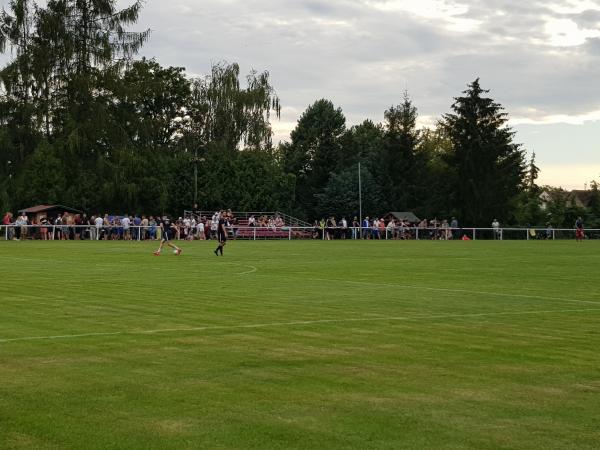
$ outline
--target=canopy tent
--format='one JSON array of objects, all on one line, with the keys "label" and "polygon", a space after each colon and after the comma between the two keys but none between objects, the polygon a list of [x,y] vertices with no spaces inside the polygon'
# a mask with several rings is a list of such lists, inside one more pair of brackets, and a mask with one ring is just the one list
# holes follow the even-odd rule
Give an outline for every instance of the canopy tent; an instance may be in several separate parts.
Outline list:
[{"label": "canopy tent", "polygon": [[412,212],[390,212],[383,217],[387,220],[393,218],[397,219],[395,220],[407,221],[411,223],[416,223],[420,222],[420,219]]}]

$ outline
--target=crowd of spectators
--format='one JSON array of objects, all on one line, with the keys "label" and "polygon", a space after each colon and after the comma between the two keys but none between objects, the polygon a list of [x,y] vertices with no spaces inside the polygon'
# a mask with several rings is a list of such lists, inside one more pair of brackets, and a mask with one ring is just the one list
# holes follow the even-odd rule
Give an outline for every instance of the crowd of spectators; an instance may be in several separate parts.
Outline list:
[{"label": "crowd of spectators", "polygon": [[430,220],[424,219],[416,223],[391,217],[385,218],[371,218],[367,216],[361,222],[355,216],[350,223],[345,217],[338,221],[335,217],[331,216],[327,219],[315,220],[313,227],[313,238],[330,240],[337,239],[365,239],[369,240],[388,239],[400,240],[421,239],[444,240],[458,239],[462,238],[463,234],[459,227],[457,219],[453,217],[449,223],[446,219],[440,221],[436,218]]},{"label": "crowd of spectators", "polygon": [[[2,220],[2,236],[10,240],[34,239],[47,240],[160,240],[162,216],[128,215],[94,215],[63,213],[54,217],[40,216],[31,219],[24,212],[15,217],[11,212],[6,212]],[[356,216],[349,222],[344,216],[338,221],[333,215],[326,219],[315,220],[312,229],[295,230],[292,235],[296,237],[309,237],[328,240],[341,239],[360,239],[375,240],[384,239],[403,240],[422,239],[439,240],[468,239],[469,235],[461,229],[455,216],[451,220],[423,219],[418,222],[412,222],[391,216],[378,218],[365,217],[361,223]],[[203,240],[216,239],[220,212],[211,215],[189,214],[171,221],[176,225],[176,240]],[[250,215],[238,221],[231,209],[225,213],[227,227],[232,238],[250,236],[247,232],[239,230],[260,229],[274,232],[289,230],[283,218],[278,215]],[[537,234],[535,228],[529,229],[529,238],[536,239],[542,238],[547,239],[553,238],[553,228],[549,223],[544,233]],[[491,225],[493,239],[503,239],[499,220],[494,219]]]},{"label": "crowd of spectators", "polygon": [[[42,216],[38,218],[29,218],[24,212],[15,219],[12,213],[8,212],[3,217],[2,225],[6,227],[3,234],[10,240],[32,239],[51,240],[160,240],[162,216],[128,215],[94,215],[62,213],[52,217]],[[218,224],[221,213],[216,212],[210,217],[191,214],[173,220],[177,231],[175,238],[179,240],[203,240],[216,239]],[[278,215],[272,216],[263,215],[256,217],[251,215],[243,225],[249,227],[276,229],[285,227],[285,221]],[[227,210],[225,214],[226,225],[234,239],[238,234],[240,223],[231,210]]]}]

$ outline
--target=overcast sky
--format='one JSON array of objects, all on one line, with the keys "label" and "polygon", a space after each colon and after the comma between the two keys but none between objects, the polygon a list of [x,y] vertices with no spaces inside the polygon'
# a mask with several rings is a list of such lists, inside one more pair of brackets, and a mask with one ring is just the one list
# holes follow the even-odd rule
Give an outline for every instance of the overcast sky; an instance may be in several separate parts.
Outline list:
[{"label": "overcast sky", "polygon": [[[475,78],[480,77],[482,86],[491,90],[490,95],[504,106],[517,133],[516,139],[530,152],[535,151],[542,171],[541,182],[579,189],[592,179],[600,179],[600,0],[226,0],[148,0],[136,29],[151,28],[154,32],[141,54],[155,58],[163,65],[183,66],[192,74],[207,74],[212,61],[239,62],[244,73],[251,69],[268,70],[284,107],[281,120],[274,123],[278,139],[285,139],[303,111],[317,99],[328,98],[344,110],[349,126],[367,118],[382,122],[384,109],[401,101],[403,91],[407,89],[419,111],[422,124],[430,124],[449,110],[453,100]],[[131,2],[120,0],[121,6]]]}]

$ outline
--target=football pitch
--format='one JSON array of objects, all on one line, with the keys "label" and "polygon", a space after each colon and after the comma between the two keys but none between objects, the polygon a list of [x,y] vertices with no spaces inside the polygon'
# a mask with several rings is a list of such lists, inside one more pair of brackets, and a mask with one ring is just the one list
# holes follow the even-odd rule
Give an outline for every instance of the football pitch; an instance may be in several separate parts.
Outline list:
[{"label": "football pitch", "polygon": [[181,242],[184,252],[179,258],[166,250],[160,258],[152,255],[155,242],[0,242],[0,448],[5,449],[420,449],[596,449],[600,447],[600,243],[548,242],[333,241],[229,242],[223,258],[213,255],[214,242]]}]

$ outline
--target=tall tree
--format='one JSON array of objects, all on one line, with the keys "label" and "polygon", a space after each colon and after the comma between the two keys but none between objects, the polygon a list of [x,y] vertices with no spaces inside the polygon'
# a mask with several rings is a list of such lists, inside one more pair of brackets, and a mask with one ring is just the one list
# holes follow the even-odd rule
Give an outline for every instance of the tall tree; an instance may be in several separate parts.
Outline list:
[{"label": "tall tree", "polygon": [[444,115],[445,127],[453,145],[453,151],[449,156],[449,163],[457,172],[452,186],[456,194],[455,207],[463,224],[474,226],[488,226],[495,217],[506,223],[510,223],[514,219],[517,197],[522,190],[525,172],[524,161],[524,153],[519,144],[513,143],[514,133],[507,125],[507,115],[500,104],[485,96],[489,91],[482,89],[478,79],[469,85],[463,96],[455,98],[455,102],[452,106],[454,113]]},{"label": "tall tree", "polygon": [[415,212],[419,217],[451,217],[458,213],[453,209],[455,194],[452,188],[452,182],[454,175],[454,169],[448,165],[448,156],[452,151],[452,143],[448,136],[444,127],[439,125],[434,128],[422,130],[419,151],[426,162],[425,173],[420,181],[425,186],[424,190],[425,196],[421,201]]},{"label": "tall tree", "polygon": [[541,192],[541,188],[535,183],[538,178],[540,170],[535,162],[535,152],[533,152],[526,170],[524,182],[524,189],[520,195],[520,200],[518,210],[516,214],[516,223],[522,225],[543,225],[547,218],[544,213],[541,207],[542,203],[540,196]]},{"label": "tall tree", "polygon": [[394,210],[411,210],[421,206],[421,202],[424,198],[424,172],[427,164],[422,154],[418,149],[421,140],[420,133],[416,126],[417,111],[406,91],[402,103],[397,106],[393,106],[385,112],[386,138],[383,160],[385,169],[385,192],[389,199],[390,205]]},{"label": "tall tree", "polygon": [[198,146],[204,148],[208,145],[215,143],[232,155],[242,148],[267,149],[272,147],[272,130],[270,122],[271,114],[280,115],[280,101],[269,79],[269,73],[252,71],[246,78],[247,86],[243,89],[240,83],[240,69],[238,64],[219,63],[212,66],[211,74],[203,78],[194,79],[192,87],[192,98],[188,113],[192,120],[189,131]]},{"label": "tall tree", "polygon": [[282,146],[283,165],[286,171],[296,176],[297,180],[296,200],[300,212],[307,217],[314,216],[316,212],[316,194],[325,187],[331,175],[337,169],[342,153],[341,138],[345,131],[346,120],[341,109],[335,107],[330,100],[321,99],[310,105],[300,118],[296,127],[291,134],[291,143]]},{"label": "tall tree", "polygon": [[33,36],[35,32],[35,10],[31,0],[10,0],[8,11],[3,9],[0,15],[0,52],[5,53],[9,48],[14,57],[0,72],[0,126],[6,130],[2,135],[0,158],[0,175],[9,176],[8,170],[15,171],[19,170],[20,166],[33,151],[37,141],[37,136],[35,130],[35,106],[32,99],[34,91],[33,44]]},{"label": "tall tree", "polygon": [[[346,216],[350,221],[352,216],[359,216],[359,187],[358,171],[356,167],[349,167],[337,173],[333,174],[324,188],[317,196],[318,201],[316,217],[322,218],[333,215],[339,218]],[[383,199],[383,195],[380,187],[367,167],[361,168],[362,194],[362,201],[363,211],[371,215],[375,214],[378,215],[386,212]]]}]

